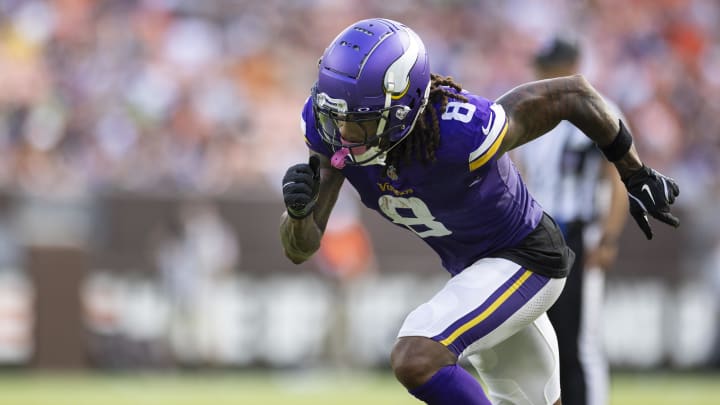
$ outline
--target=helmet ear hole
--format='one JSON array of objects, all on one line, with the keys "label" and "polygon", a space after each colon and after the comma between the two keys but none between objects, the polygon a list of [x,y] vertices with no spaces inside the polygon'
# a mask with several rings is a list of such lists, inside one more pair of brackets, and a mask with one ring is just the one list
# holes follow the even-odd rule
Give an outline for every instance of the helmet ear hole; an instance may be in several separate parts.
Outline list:
[{"label": "helmet ear hole", "polygon": [[400,120],[404,120],[405,118],[410,112],[412,108],[411,106],[401,106],[403,107],[397,109],[395,113],[395,117]]}]

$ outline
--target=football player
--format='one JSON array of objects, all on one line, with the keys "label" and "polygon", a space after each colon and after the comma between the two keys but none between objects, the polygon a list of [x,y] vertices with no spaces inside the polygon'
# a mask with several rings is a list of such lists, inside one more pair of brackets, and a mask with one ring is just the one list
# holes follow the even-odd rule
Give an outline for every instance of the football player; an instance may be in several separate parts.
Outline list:
[{"label": "football player", "polygon": [[[429,404],[455,405],[501,403],[560,404],[558,347],[555,335],[545,312],[560,294],[574,256],[553,219],[545,214],[526,189],[506,152],[542,135],[563,120],[570,121],[592,139],[615,166],[628,189],[632,214],[648,237],[652,236],[648,215],[673,226],[680,225],[668,208],[680,191],[673,180],[643,165],[633,145],[631,134],[582,75],[525,83],[493,101],[465,91],[450,78],[432,74],[425,45],[414,31],[399,22],[379,18],[358,21],[341,32],[326,49],[318,65],[318,78],[301,113],[310,160],[288,168],[282,186],[286,211],[282,216],[281,237],[286,256],[294,263],[302,263],[316,252],[340,188],[346,179],[357,190],[364,205],[423,239],[440,257],[451,278],[436,295],[410,313],[402,325],[391,354],[391,365],[397,379],[417,398]],[[489,390],[485,394],[479,382],[457,363],[464,355],[475,367]]]}]

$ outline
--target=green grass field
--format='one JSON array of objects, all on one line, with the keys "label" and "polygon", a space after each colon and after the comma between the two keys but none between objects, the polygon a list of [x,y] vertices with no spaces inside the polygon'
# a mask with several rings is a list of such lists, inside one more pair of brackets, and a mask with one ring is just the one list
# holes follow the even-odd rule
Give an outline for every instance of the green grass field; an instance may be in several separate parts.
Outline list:
[{"label": "green grass field", "polygon": [[[389,374],[351,374],[342,372],[269,374],[231,373],[150,374],[69,374],[0,372],[0,404],[5,405],[243,405],[251,404],[266,405],[416,405],[421,403],[408,396]],[[720,404],[720,374],[616,374],[613,378],[611,405],[715,405]]]}]

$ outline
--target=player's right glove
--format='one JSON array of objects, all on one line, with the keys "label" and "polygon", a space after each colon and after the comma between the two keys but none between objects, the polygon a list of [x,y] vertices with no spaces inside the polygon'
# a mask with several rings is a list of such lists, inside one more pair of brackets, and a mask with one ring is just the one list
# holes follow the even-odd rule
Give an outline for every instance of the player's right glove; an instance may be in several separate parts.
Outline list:
[{"label": "player's right glove", "polygon": [[649,214],[658,220],[677,228],[680,223],[679,219],[670,213],[670,206],[679,194],[679,188],[675,181],[644,165],[642,168],[624,180],[629,196],[631,214],[648,239],[652,239],[653,235],[647,216]]},{"label": "player's right glove", "polygon": [[307,217],[312,211],[318,198],[320,181],[319,158],[315,156],[311,156],[308,163],[303,163],[292,166],[287,170],[282,182],[282,188],[284,200],[287,210],[289,216],[295,219],[301,219]]}]

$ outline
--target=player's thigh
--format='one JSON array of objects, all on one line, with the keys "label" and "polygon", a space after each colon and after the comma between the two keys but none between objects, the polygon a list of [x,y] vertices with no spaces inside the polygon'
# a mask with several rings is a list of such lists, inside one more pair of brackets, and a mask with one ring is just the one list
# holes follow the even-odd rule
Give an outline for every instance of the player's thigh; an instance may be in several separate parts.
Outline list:
[{"label": "player's thigh", "polygon": [[554,404],[560,397],[559,358],[557,342],[552,326],[544,313],[533,322],[502,342],[491,347],[474,350],[468,349],[464,355],[475,368],[487,387],[488,395],[494,404],[505,405],[539,405]]},{"label": "player's thigh", "polygon": [[477,349],[491,347],[506,339],[534,321],[538,316],[542,315],[556,299],[562,289],[564,279],[551,279],[528,270],[509,260],[498,258],[486,258],[478,261],[451,279],[436,295],[413,311],[408,315],[399,332],[399,337],[408,336],[421,336],[430,338],[444,345],[458,356],[472,345]]}]

